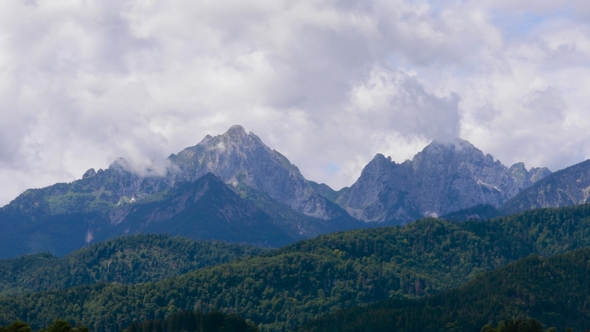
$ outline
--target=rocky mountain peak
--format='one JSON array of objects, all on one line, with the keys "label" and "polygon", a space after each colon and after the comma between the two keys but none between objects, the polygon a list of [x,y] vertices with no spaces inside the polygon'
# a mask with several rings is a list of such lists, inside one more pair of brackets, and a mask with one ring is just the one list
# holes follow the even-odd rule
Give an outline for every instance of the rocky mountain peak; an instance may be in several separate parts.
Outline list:
[{"label": "rocky mountain peak", "polygon": [[409,160],[401,164],[397,164],[379,154],[364,168],[358,181],[337,200],[352,215],[364,221],[392,221],[395,217],[398,222],[406,222],[425,216],[439,216],[480,204],[488,204],[498,207],[515,195],[521,190],[532,183],[534,174],[546,174],[538,171],[528,172],[522,163],[515,164],[509,169],[489,154],[485,154],[467,141],[458,138],[450,141],[435,140]]},{"label": "rocky mountain peak", "polygon": [[531,184],[536,182],[552,174],[552,172],[546,167],[532,167],[529,172],[529,176]]},{"label": "rocky mountain peak", "polygon": [[201,141],[201,142],[198,143],[200,144],[205,144],[213,138],[211,135],[207,134]]},{"label": "rocky mountain peak", "polygon": [[232,125],[223,135],[231,140],[235,140],[238,141],[243,140],[248,138],[248,135],[245,128],[239,125]]},{"label": "rocky mountain peak", "polygon": [[456,168],[464,167],[467,164],[479,163],[494,164],[494,159],[490,155],[486,155],[474,146],[468,141],[457,138],[450,141],[446,141],[434,140],[420,152],[415,155],[411,163],[415,170],[427,168],[447,167]]},{"label": "rocky mountain peak", "polygon": [[261,139],[252,132],[248,134],[242,126],[235,125],[222,135],[206,138],[195,146],[187,148],[175,155],[171,155],[169,159],[180,171],[173,175],[179,180],[194,181],[208,172],[213,173],[229,185],[236,187],[240,184],[265,192],[274,199],[310,216],[327,219],[329,214],[326,210],[327,199],[315,192],[304,178],[295,165],[291,164],[289,160],[277,151],[271,149],[263,143]]},{"label": "rocky mountain peak", "polygon": [[590,203],[590,159],[569,167],[552,174],[547,168],[532,168],[528,173],[527,178],[531,185],[509,200],[502,208],[502,213],[514,213],[525,210],[538,208],[551,207],[560,207],[588,203]]},{"label": "rocky mountain peak", "polygon": [[117,157],[109,166],[108,169],[116,170],[123,169],[127,166],[127,163],[125,159],[121,157]]},{"label": "rocky mountain peak", "polygon": [[387,158],[383,154],[379,153],[375,155],[375,156],[365,167],[362,172],[366,173],[370,173],[381,172],[389,168],[393,165],[397,165],[396,164],[389,155]]},{"label": "rocky mountain peak", "polygon": [[529,185],[529,173],[526,169],[525,164],[522,162],[518,162],[508,168],[508,171],[511,176],[518,185],[519,187],[523,188]]},{"label": "rocky mountain peak", "polygon": [[460,138],[456,138],[449,140],[443,140],[437,139],[433,140],[430,144],[423,149],[425,153],[444,150],[448,151],[461,152],[465,151],[467,152],[475,150],[479,150],[469,142]]},{"label": "rocky mountain peak", "polygon": [[527,172],[525,165],[523,162],[518,162],[509,167],[509,171],[516,176],[520,175],[521,176],[529,172]]},{"label": "rocky mountain peak", "polygon": [[377,153],[374,157],[370,163],[383,163],[385,164],[393,162],[391,157],[390,156],[386,157],[382,154],[381,153]]},{"label": "rocky mountain peak", "polygon": [[94,168],[91,168],[85,172],[82,177],[83,179],[92,177],[96,175],[97,174]]},{"label": "rocky mountain peak", "polygon": [[228,129],[224,135],[226,135],[233,138],[242,137],[248,136],[244,128],[240,125],[233,125]]}]

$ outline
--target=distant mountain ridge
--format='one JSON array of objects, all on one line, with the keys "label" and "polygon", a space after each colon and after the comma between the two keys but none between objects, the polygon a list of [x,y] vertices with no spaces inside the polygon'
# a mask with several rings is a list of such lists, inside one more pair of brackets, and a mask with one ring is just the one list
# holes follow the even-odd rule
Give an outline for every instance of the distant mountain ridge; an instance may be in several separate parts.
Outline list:
[{"label": "distant mountain ridge", "polygon": [[546,168],[533,168],[527,171],[523,163],[517,163],[508,168],[489,154],[485,155],[466,140],[456,139],[450,143],[434,141],[412,159],[398,164],[378,153],[364,169],[358,181],[335,200],[354,217],[367,222],[388,222],[396,224],[407,222],[428,216],[438,216],[482,204],[489,204],[498,208],[523,189],[552,173]]},{"label": "distant mountain ridge", "polygon": [[547,168],[526,168],[522,162],[508,167],[464,140],[457,139],[447,142],[433,141],[412,159],[399,164],[379,153],[367,164],[359,178],[353,185],[336,191],[328,186],[305,179],[297,167],[282,154],[265,145],[259,137],[236,124],[223,134],[215,136],[207,135],[200,143],[169,156],[165,169],[138,171],[129,161],[119,158],[104,170],[89,169],[80,179],[70,183],[59,183],[45,188],[28,190],[0,210],[0,242],[3,246],[0,257],[47,251],[61,255],[88,244],[121,235],[148,232],[182,234],[198,239],[215,239],[266,246],[279,246],[302,239],[341,230],[369,227],[382,224],[397,225],[432,216],[444,216],[455,220],[482,219],[532,208],[565,206],[587,202],[590,191],[590,163],[582,163],[552,175]]},{"label": "distant mountain ridge", "polygon": [[[0,325],[22,318],[37,327],[57,317],[112,331],[130,323],[156,317],[162,318],[179,310],[194,309],[232,311],[263,325],[265,331],[289,331],[299,324],[339,308],[368,304],[392,297],[419,297],[461,285],[482,272],[503,266],[512,261],[534,254],[549,256],[588,246],[590,242],[590,204],[573,207],[535,210],[482,222],[455,223],[429,218],[401,227],[385,227],[341,232],[320,236],[267,252],[255,257],[197,270],[181,276],[156,282],[131,285],[115,284],[98,284],[70,289],[0,298]],[[554,284],[549,278],[542,278],[538,278]],[[587,258],[581,263],[587,268]],[[580,280],[588,286],[586,277]]]},{"label": "distant mountain ridge", "polygon": [[119,158],[104,170],[89,169],[81,179],[70,183],[60,183],[45,188],[28,190],[0,210],[0,241],[5,247],[0,253],[0,258],[44,251],[62,255],[90,243],[125,234],[148,233],[163,233],[188,236],[194,239],[223,240],[272,247],[284,245],[305,238],[340,230],[363,227],[362,223],[349,216],[340,206],[316,192],[298,170],[282,154],[269,148],[253,133],[247,134],[241,126],[233,126],[225,134],[212,137],[208,135],[197,145],[170,156],[165,172],[138,172],[124,159]]},{"label": "distant mountain ridge", "polygon": [[567,206],[583,204],[590,202],[590,160],[587,160],[554,173],[533,184],[508,201],[501,209],[501,213],[508,214],[538,208]]}]

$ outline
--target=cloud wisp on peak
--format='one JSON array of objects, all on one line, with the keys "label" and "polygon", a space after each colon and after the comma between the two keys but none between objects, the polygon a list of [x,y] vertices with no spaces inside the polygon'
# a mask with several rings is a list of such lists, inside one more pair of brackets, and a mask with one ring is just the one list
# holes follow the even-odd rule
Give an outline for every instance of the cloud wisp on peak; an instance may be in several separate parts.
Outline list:
[{"label": "cloud wisp on peak", "polygon": [[[13,1],[0,4],[0,175],[5,186],[0,201],[5,204],[25,189],[79,178],[87,168],[105,168],[118,157],[139,161],[164,160],[167,155],[197,143],[206,134],[218,134],[238,122],[257,134],[270,146],[284,153],[309,178],[338,188],[352,184],[368,161],[379,151],[400,162],[411,157],[431,140],[461,137],[508,165],[521,160],[532,166],[545,166],[557,170],[589,157],[588,130],[590,119],[587,115],[590,59],[590,6],[584,1],[571,1],[565,10],[561,1],[494,1],[439,2],[402,0],[340,1],[187,1],[78,1],[63,2]],[[513,18],[509,23],[498,17]]]}]

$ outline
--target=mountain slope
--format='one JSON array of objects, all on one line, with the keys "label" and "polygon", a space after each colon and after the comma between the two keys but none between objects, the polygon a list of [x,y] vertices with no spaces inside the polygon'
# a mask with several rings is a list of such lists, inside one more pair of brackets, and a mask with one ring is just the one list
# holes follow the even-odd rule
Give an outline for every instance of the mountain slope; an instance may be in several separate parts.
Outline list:
[{"label": "mountain slope", "polygon": [[537,182],[530,187],[524,190],[504,204],[501,209],[502,213],[507,214],[514,213],[525,210],[547,207],[561,207],[587,203],[590,202],[590,159],[581,163],[572,166],[554,173]]},{"label": "mountain slope", "polygon": [[[0,210],[0,242],[2,246],[1,258],[6,258],[28,253],[48,251],[58,255],[64,255],[89,243],[100,241],[126,234],[155,233],[187,236],[193,239],[220,240],[266,246],[281,246],[311,236],[348,227],[356,227],[355,222],[347,219],[323,220],[305,216],[269,198],[265,200],[264,209],[258,207],[254,201],[242,198],[227,186],[213,174],[209,173],[193,182],[178,182],[168,189],[134,203],[120,204],[104,211],[74,212],[59,214],[41,211],[32,212],[19,210],[17,206],[10,205]],[[263,210],[288,210],[281,214],[270,215]],[[41,196],[38,201],[33,199],[29,206],[37,202],[47,202],[46,197]]]},{"label": "mountain slope", "polygon": [[[82,179],[69,183],[60,183],[45,188],[28,190],[0,210],[0,259],[45,251],[62,255],[88,244],[125,234],[143,232],[160,232],[186,235],[196,239],[215,239],[268,246],[280,246],[300,239],[340,230],[364,226],[348,215],[341,207],[314,191],[298,170],[286,157],[264,145],[254,133],[247,134],[241,126],[233,126],[225,134],[214,137],[208,136],[200,143],[169,157],[167,170],[138,170],[126,160],[118,159],[105,170],[87,170]],[[200,193],[187,191],[199,189],[190,185],[210,173],[220,178],[244,199],[237,196],[220,183],[212,186],[205,196],[196,198]],[[192,194],[195,201],[187,205],[186,198]],[[247,190],[261,194],[243,195]]]},{"label": "mountain slope", "polygon": [[355,218],[369,222],[388,222],[396,224],[408,222],[426,216],[439,216],[481,204],[488,204],[498,207],[522,190],[550,173],[546,168],[534,168],[527,172],[521,162],[508,168],[489,155],[485,155],[467,141],[457,139],[450,143],[434,141],[412,159],[399,164],[379,154],[365,167],[359,179],[344,193],[338,197],[337,202]]},{"label": "mountain slope", "polygon": [[21,318],[36,326],[41,326],[56,317],[82,322],[98,331],[117,328],[134,320],[159,319],[183,309],[220,310],[237,313],[263,326],[265,330],[281,331],[340,308],[367,304],[393,297],[419,297],[462,285],[481,272],[496,268],[531,254],[551,255],[590,245],[590,204],[568,208],[536,210],[483,222],[452,223],[429,218],[401,227],[389,227],[341,232],[299,242],[267,253],[260,256],[202,269],[177,277],[158,282],[135,285],[101,284],[59,291],[28,294],[0,299],[0,324]]},{"label": "mountain slope", "polygon": [[28,292],[59,289],[102,282],[135,283],[154,281],[177,276],[196,269],[228,262],[240,258],[257,255],[265,251],[261,248],[237,244],[230,244],[222,242],[195,241],[184,238],[161,235],[138,235],[134,236],[120,237],[81,249],[61,258],[45,253],[24,256],[6,260],[0,260],[0,296],[5,296]]},{"label": "mountain slope", "polygon": [[288,159],[277,151],[269,148],[253,133],[247,134],[243,127],[235,125],[231,127],[226,133],[214,137],[208,136],[195,146],[187,148],[175,155],[170,155],[169,160],[180,170],[172,174],[175,178],[193,181],[208,172],[212,172],[228,184],[236,186],[240,183],[266,193],[274,199],[289,206],[295,210],[316,218],[327,219],[334,217],[336,206],[329,207],[327,199],[315,192],[296,166],[290,163]]},{"label": "mountain slope", "polygon": [[314,237],[323,234],[331,233],[337,231],[364,228],[365,224],[351,217],[333,202],[327,202],[325,206],[335,212],[332,218],[325,220],[311,217],[290,208],[285,204],[277,202],[264,192],[240,184],[233,189],[245,200],[252,203],[271,217],[273,221],[289,234],[293,234],[296,238],[301,239]]},{"label": "mountain slope", "polygon": [[193,239],[221,239],[232,242],[241,242],[264,246],[278,246],[293,242],[301,238],[294,234],[289,234],[273,221],[271,217],[251,203],[241,198],[212,173],[208,173],[193,182],[180,182],[156,200],[131,204],[109,211],[110,224],[115,226],[109,229],[110,233],[106,237],[110,237],[114,234],[131,233],[163,233],[186,236]]},{"label": "mountain slope", "polygon": [[484,325],[502,320],[520,318],[533,318],[550,326],[555,326],[561,331],[570,328],[581,331],[590,327],[590,284],[587,277],[590,273],[590,249],[586,248],[562,255],[546,258],[534,256],[523,259],[500,269],[480,275],[462,287],[415,301],[390,300],[368,307],[360,307],[343,310],[306,324],[300,331],[369,331],[374,332],[395,330],[400,332],[419,331],[468,331],[479,332]]},{"label": "mountain slope", "polygon": [[345,192],[350,188],[346,187],[345,187],[337,191],[333,190],[332,188],[327,185],[323,183],[319,184],[313,181],[307,181],[310,185],[316,192],[332,201],[333,202],[337,202],[338,198]]}]

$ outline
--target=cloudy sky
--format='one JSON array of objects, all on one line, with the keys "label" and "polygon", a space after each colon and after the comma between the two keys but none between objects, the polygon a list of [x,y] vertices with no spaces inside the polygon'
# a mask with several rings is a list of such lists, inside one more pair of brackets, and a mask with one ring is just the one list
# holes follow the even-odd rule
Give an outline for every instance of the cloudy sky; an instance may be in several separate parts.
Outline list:
[{"label": "cloudy sky", "polygon": [[461,137],[508,165],[521,160],[528,166],[547,166],[554,171],[590,157],[590,3],[586,0],[435,0],[340,0],[136,0],[5,0],[0,5],[0,205],[4,205],[26,189],[77,179],[89,168],[106,168],[117,156],[125,157],[141,166],[199,142],[207,134],[221,134],[234,124],[240,124],[296,163],[307,178],[327,183],[337,189],[354,182],[365,164],[379,151],[399,162],[412,157],[433,139]]}]

